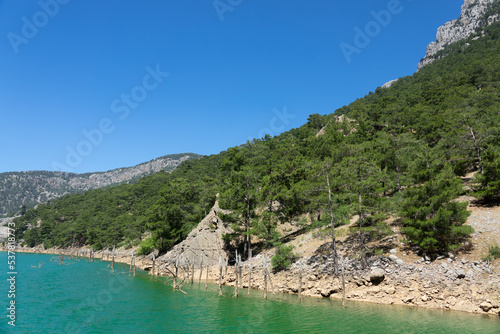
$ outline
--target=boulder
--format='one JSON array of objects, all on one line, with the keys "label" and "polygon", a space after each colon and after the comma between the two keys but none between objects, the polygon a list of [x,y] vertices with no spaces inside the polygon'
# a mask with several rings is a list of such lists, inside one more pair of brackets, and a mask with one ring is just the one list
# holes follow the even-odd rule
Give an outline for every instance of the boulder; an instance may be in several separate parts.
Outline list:
[{"label": "boulder", "polygon": [[341,288],[337,287],[328,286],[320,291],[321,296],[327,298],[331,296],[331,295],[339,292]]},{"label": "boulder", "polygon": [[460,279],[462,279],[466,277],[466,275],[464,271],[462,270],[457,270],[455,273],[457,278]]},{"label": "boulder", "polygon": [[371,284],[377,285],[381,283],[384,279],[385,277],[385,273],[384,269],[378,268],[373,268],[370,273],[369,280],[373,283]]},{"label": "boulder", "polygon": [[395,262],[399,259],[398,258],[396,255],[392,254],[388,257],[391,261]]},{"label": "boulder", "polygon": [[489,312],[493,307],[491,303],[489,302],[483,302],[478,306],[485,312]]}]

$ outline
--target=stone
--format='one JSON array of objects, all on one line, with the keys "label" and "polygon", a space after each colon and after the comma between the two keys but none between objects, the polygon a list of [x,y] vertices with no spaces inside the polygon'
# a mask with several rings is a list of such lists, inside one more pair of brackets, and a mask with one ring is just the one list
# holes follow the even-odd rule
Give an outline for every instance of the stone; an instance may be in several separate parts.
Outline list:
[{"label": "stone", "polygon": [[458,279],[462,279],[466,277],[466,275],[464,271],[462,270],[456,270],[455,272],[456,276]]},{"label": "stone", "polygon": [[391,261],[395,262],[399,259],[398,258],[396,255],[392,254],[388,257]]},{"label": "stone", "polygon": [[478,306],[485,312],[489,312],[493,307],[491,303],[489,302],[483,302]]},{"label": "stone", "polygon": [[330,286],[325,288],[320,291],[321,296],[327,298],[331,296],[331,295],[339,292],[340,291],[340,287],[334,287]]},{"label": "stone", "polygon": [[409,296],[404,298],[401,300],[405,303],[411,303],[413,301],[413,297]]},{"label": "stone", "polygon": [[422,302],[426,302],[430,300],[429,299],[427,295],[423,295],[421,298]]},{"label": "stone", "polygon": [[465,39],[474,34],[477,28],[486,26],[491,24],[499,19],[498,13],[485,18],[483,17],[487,10],[489,5],[497,0],[464,0],[461,10],[461,14],[459,19],[450,21],[438,28],[436,36],[436,41],[431,43],[427,46],[426,55],[417,66],[419,70],[425,66],[433,62],[436,58],[436,54],[444,49],[448,45],[461,40]]},{"label": "stone", "polygon": [[373,268],[370,273],[369,279],[374,285],[378,285],[379,284],[383,281],[385,277],[385,273],[384,269],[378,268]]},{"label": "stone", "polygon": [[398,251],[395,249],[391,249],[390,252],[390,254],[394,254]]}]

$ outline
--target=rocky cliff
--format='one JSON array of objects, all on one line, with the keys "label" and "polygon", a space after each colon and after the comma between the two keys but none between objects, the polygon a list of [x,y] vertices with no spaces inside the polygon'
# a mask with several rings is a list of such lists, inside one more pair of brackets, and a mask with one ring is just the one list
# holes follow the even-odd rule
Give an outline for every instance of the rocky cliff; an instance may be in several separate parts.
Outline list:
[{"label": "rocky cliff", "polygon": [[21,206],[25,205],[29,207],[41,203],[43,203],[66,194],[84,192],[84,191],[127,182],[132,182],[140,178],[154,173],[163,170],[170,172],[178,166],[184,161],[200,157],[199,155],[189,153],[184,154],[168,155],[132,167],[115,169],[105,172],[78,174],[62,172],[36,171],[0,173],[0,216],[6,215],[12,212],[17,212]]},{"label": "rocky cliff", "polygon": [[476,32],[477,28],[486,26],[498,20],[499,20],[499,12],[489,12],[489,10],[493,4],[500,2],[499,0],[464,0],[461,10],[461,15],[459,19],[450,21],[438,28],[436,36],[436,41],[429,44],[427,48],[426,56],[422,59],[418,65],[418,69],[420,69],[434,61],[438,57],[437,54],[450,44],[467,38]]},{"label": "rocky cliff", "polygon": [[217,200],[213,207],[205,218],[199,224],[194,230],[190,232],[186,239],[172,248],[169,252],[158,259],[163,266],[168,266],[179,261],[183,265],[196,263],[198,266],[200,262],[200,255],[203,259],[203,264],[211,266],[218,264],[220,255],[225,262],[228,256],[224,248],[223,234],[228,234],[234,232],[219,218],[219,214],[228,214],[229,211],[220,209]]}]

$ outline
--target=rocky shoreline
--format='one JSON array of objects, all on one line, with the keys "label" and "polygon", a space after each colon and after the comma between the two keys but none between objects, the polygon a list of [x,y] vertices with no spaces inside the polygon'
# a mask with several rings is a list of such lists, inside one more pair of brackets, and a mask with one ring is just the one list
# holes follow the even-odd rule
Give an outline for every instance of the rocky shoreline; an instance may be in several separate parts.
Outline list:
[{"label": "rocky shoreline", "polygon": [[[388,255],[368,258],[365,268],[361,268],[359,261],[345,260],[345,300],[385,304],[402,305],[432,309],[449,310],[500,316],[500,273],[498,269],[498,261],[491,263],[480,261],[471,262],[451,256],[431,262],[423,258],[409,264],[398,258],[394,249]],[[288,270],[271,274],[271,281],[268,286],[269,292],[298,294],[300,284],[302,296],[343,299],[341,275],[334,275],[332,271],[333,263],[325,254],[313,257],[303,258],[292,265]],[[252,289],[264,290],[264,254],[259,254],[252,259],[252,279],[250,283]],[[23,252],[72,256],[77,254],[75,250],[28,248],[19,248],[15,251]],[[234,286],[236,281],[234,267],[229,266],[223,270],[222,285]],[[117,249],[113,261],[130,265],[132,250]],[[135,256],[137,268],[150,271],[153,265],[152,256]],[[239,288],[248,288],[248,271],[249,265],[248,261],[242,263],[242,276],[239,282]],[[172,276],[167,269],[168,264],[157,261],[155,275]],[[199,278],[199,265],[193,272],[187,273],[185,265],[179,272],[179,276],[189,280],[190,275]],[[208,280],[213,283],[218,281],[219,266],[210,266]],[[94,258],[111,261],[113,252],[107,250],[94,253]],[[83,248],[78,250],[79,255],[88,258],[89,249]],[[202,273],[204,282],[207,276],[205,266]],[[299,281],[299,271],[302,271],[302,285]],[[267,259],[272,256],[269,252]]]}]

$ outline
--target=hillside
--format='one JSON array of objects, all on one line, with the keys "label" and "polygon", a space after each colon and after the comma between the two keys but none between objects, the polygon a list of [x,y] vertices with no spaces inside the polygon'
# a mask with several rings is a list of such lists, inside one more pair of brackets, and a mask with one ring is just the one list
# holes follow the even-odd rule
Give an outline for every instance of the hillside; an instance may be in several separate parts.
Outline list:
[{"label": "hillside", "polygon": [[[184,162],[170,174],[153,175],[133,184],[68,196],[53,201],[16,219],[16,233],[28,246],[63,247],[89,245],[97,249],[140,243],[139,253],[167,252],[184,239],[210,211],[219,192],[219,208],[233,212],[218,217],[235,231],[222,236],[229,254],[237,249],[245,258],[286,242],[291,236],[316,230],[331,236],[334,245],[340,229],[349,243],[342,251],[343,255],[366,266],[369,258],[384,252],[384,240],[390,238],[396,228],[401,235],[400,242],[408,246],[410,251],[431,260],[470,251],[474,224],[467,224],[470,215],[469,204],[496,206],[500,201],[500,73],[500,22],[490,22],[464,38],[443,48],[440,56],[411,76],[402,78],[387,88],[380,88],[329,115],[311,114],[306,124],[275,137],[266,136],[212,156]],[[495,1],[478,20],[499,11],[499,1]],[[468,187],[464,187],[463,177],[475,173]],[[333,261],[337,261],[336,247],[332,247]]]},{"label": "hillside", "polygon": [[12,172],[0,173],[0,217],[5,216],[10,213],[15,213],[19,211],[22,206],[31,207],[36,205],[67,194],[76,193],[80,193],[88,190],[95,189],[126,182],[133,182],[142,177],[150,175],[161,170],[169,172],[179,166],[182,161],[199,158],[201,156],[191,153],[184,154],[168,155],[131,167],[114,169],[106,172],[101,172],[80,174],[61,172],[39,171]]}]

